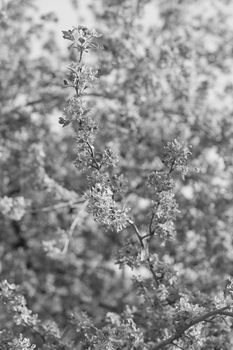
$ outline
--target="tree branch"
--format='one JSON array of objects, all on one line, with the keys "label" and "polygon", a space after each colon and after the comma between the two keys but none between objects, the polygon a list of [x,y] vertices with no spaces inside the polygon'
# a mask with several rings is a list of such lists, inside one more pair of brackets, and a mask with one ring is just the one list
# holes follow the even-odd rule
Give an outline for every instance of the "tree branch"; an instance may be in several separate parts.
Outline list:
[{"label": "tree branch", "polygon": [[88,202],[87,200],[86,200],[81,207],[80,211],[79,212],[75,217],[70,227],[64,247],[62,252],[64,255],[67,251],[70,243],[70,241],[73,235],[75,229],[79,221],[80,217],[85,210],[87,206]]},{"label": "tree branch", "polygon": [[[210,317],[223,314],[223,311],[224,313],[226,312],[225,310],[231,306],[232,305],[228,305],[221,308],[213,310],[213,311],[206,312],[206,313],[195,318],[191,321],[190,321],[188,325],[184,326],[181,330],[178,331],[173,335],[157,344],[153,349],[153,350],[157,350],[162,348],[166,346],[167,345],[171,344],[176,340],[182,336],[187,330],[197,324],[205,321]],[[229,316],[233,316],[233,312],[232,315],[227,315]]]},{"label": "tree branch", "polygon": [[17,112],[17,111],[27,107],[43,103],[43,104],[48,103],[52,100],[56,100],[60,99],[62,95],[56,94],[58,95],[50,95],[48,99],[47,100],[43,97],[44,98],[40,98],[30,101],[26,102],[24,105],[20,105],[16,106],[9,110],[4,111],[4,113],[13,113]]},{"label": "tree branch", "polygon": [[153,269],[153,266],[150,260],[149,252],[147,251],[145,251],[149,248],[148,246],[148,242],[144,243],[143,240],[145,237],[146,236],[142,237],[137,226],[134,222],[130,220],[129,222],[132,226],[133,227],[139,241],[142,248],[145,252],[146,254],[146,258],[148,265],[150,271],[157,286],[159,285],[157,277]]},{"label": "tree branch", "polygon": [[144,249],[145,248],[142,237],[141,236],[139,230],[137,226],[134,222],[130,220],[129,222],[134,229],[135,232],[142,248]]},{"label": "tree branch", "polygon": [[219,314],[226,316],[233,317],[233,312],[228,311],[224,311]]}]

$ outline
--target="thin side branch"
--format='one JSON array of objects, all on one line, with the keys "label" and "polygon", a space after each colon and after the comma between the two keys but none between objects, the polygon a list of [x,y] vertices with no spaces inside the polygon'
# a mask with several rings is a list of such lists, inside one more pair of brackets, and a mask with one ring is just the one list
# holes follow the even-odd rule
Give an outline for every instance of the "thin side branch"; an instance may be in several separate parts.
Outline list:
[{"label": "thin side branch", "polygon": [[77,201],[73,201],[63,202],[59,203],[45,207],[42,207],[32,208],[27,211],[29,213],[48,212],[54,210],[60,209],[61,208],[70,207],[74,207],[78,204],[84,203],[86,201],[83,199],[81,199]]},{"label": "thin side branch", "polygon": [[155,216],[155,214],[153,211],[151,218],[149,226],[149,235],[152,236],[154,235],[155,229],[152,228],[154,216]]}]

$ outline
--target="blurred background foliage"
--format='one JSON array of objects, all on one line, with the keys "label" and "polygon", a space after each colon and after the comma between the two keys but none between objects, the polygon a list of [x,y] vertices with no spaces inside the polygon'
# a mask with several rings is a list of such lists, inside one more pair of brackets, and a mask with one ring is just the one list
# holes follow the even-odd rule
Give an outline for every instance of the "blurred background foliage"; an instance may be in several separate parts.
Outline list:
[{"label": "blurred background foliage", "polygon": [[[177,222],[177,237],[158,250],[157,239],[152,248],[163,261],[171,263],[180,274],[183,283],[194,294],[205,293],[201,300],[205,303],[222,291],[224,278],[233,275],[232,261],[233,145],[233,14],[231,1],[153,0],[106,0],[102,1],[89,1],[89,10],[93,19],[93,25],[102,35],[103,50],[95,53],[89,63],[98,69],[98,81],[88,92],[88,103],[100,127],[97,142],[98,147],[108,144],[119,154],[117,174],[124,176],[125,195],[119,195],[117,200],[127,203],[142,232],[147,232],[152,194],[147,186],[148,173],[161,168],[161,151],[166,142],[176,138],[192,146],[192,169],[199,168],[199,172],[191,171],[183,181],[177,179],[176,194],[180,212]],[[77,59],[71,51],[64,52],[59,43],[56,14],[48,13],[38,16],[37,1],[9,0],[6,8],[2,8],[0,24],[0,114],[0,209],[0,277],[17,284],[32,310],[44,321],[52,319],[64,327],[69,313],[75,309],[85,311],[98,323],[108,311],[121,312],[126,304],[137,305],[137,299],[131,281],[132,272],[126,266],[120,270],[114,263],[120,247],[133,235],[129,228],[118,234],[96,224],[91,216],[83,210],[79,201],[88,186],[87,179],[88,172],[78,172],[74,165],[74,141],[68,128],[62,129],[58,122],[70,92],[63,84],[68,62]],[[42,242],[53,239],[61,244],[78,212],[79,220],[67,252],[56,259],[46,254]],[[73,1],[72,6],[78,17],[82,16],[80,1]],[[0,324],[5,326],[7,316],[1,313]],[[18,205],[7,202],[7,197],[15,199]],[[79,23],[85,25],[85,17]]]}]

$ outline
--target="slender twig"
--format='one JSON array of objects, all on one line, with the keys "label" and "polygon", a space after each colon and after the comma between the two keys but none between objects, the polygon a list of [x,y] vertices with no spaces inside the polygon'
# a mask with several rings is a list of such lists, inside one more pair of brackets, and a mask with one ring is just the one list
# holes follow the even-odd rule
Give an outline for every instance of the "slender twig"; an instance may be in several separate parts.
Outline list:
[{"label": "slender twig", "polygon": [[[32,106],[37,104],[44,103],[46,102],[44,96],[43,98],[35,100],[29,101],[23,106],[20,106],[16,107],[16,109],[23,108],[23,107]],[[55,100],[59,99],[62,96],[60,95],[53,95],[55,96],[50,96],[48,102],[54,99]]]},{"label": "slender twig", "polygon": [[67,252],[70,242],[71,239],[73,235],[75,229],[77,225],[81,215],[84,211],[85,210],[88,203],[87,199],[83,204],[79,212],[75,217],[70,227],[64,246],[62,253],[65,254]]},{"label": "slender twig", "polygon": [[184,348],[173,342],[171,344],[182,350],[184,350]]},{"label": "slender twig", "polygon": [[210,317],[223,314],[227,308],[231,307],[233,305],[228,305],[221,308],[206,312],[206,313],[195,318],[182,328],[173,335],[166,339],[158,343],[153,349],[153,350],[157,350],[162,348],[168,345],[173,343],[174,341],[178,339],[190,328],[197,324],[205,321]]},{"label": "slender twig", "polygon": [[132,221],[130,220],[129,222],[134,229],[135,232],[137,236],[141,246],[143,249],[145,248],[144,243],[138,228],[136,224]]},{"label": "slender twig", "polygon": [[[129,220],[129,222],[132,226],[133,227],[138,239],[143,250],[146,250],[147,248],[144,242],[143,241],[143,237],[141,235],[139,230],[137,226],[133,221]],[[153,268],[153,264],[151,263],[149,254],[147,253],[146,259],[148,264],[149,269],[151,273],[156,284],[157,287],[159,285],[158,280]]]},{"label": "slender twig", "polygon": [[153,236],[155,231],[156,230],[152,228],[154,216],[155,216],[155,214],[153,211],[151,218],[149,226],[149,235]]},{"label": "slender twig", "polygon": [[79,215],[77,215],[73,221],[70,227],[70,229],[67,236],[62,252],[64,255],[67,251],[70,243],[70,240],[76,227],[78,223],[79,217]]},{"label": "slender twig", "polygon": [[[92,167],[96,169],[96,170],[100,170],[101,168],[101,167],[96,160],[93,148],[88,141],[89,140],[84,140],[84,141],[88,147],[88,151],[90,155],[93,162]],[[81,96],[79,92],[79,82],[78,80],[76,86],[73,86],[74,90],[75,88],[76,96],[79,98]],[[84,50],[81,50],[80,52],[79,59],[78,63],[80,64],[82,60]],[[68,68],[76,74],[76,71],[71,67]],[[80,68],[80,73],[81,71],[81,66]]]},{"label": "slender twig", "polygon": [[175,166],[176,158],[174,158],[171,164],[171,166],[167,175],[169,176],[175,168]]},{"label": "slender twig", "polygon": [[231,307],[233,305],[227,305],[221,308],[206,312],[206,313],[195,318],[191,321],[189,326],[187,326],[187,329],[198,323],[205,321],[207,318],[218,315],[218,314],[222,314],[223,311]]},{"label": "slender twig", "polygon": [[155,283],[158,288],[159,285],[158,279],[154,271],[153,265],[150,260],[150,258],[148,255],[147,259],[150,271],[153,277]]},{"label": "slender twig", "polygon": [[81,50],[80,53],[79,59],[79,63],[81,63],[82,58],[83,54],[83,50]]},{"label": "slender twig", "polygon": [[69,67],[66,68],[71,71],[76,75],[76,73],[77,73],[75,69],[69,66]]},{"label": "slender twig", "polygon": [[228,311],[224,311],[220,313],[222,314],[221,315],[232,317],[233,317],[233,312]]},{"label": "slender twig", "polygon": [[38,208],[32,208],[27,211],[29,213],[46,212],[48,212],[52,210],[56,210],[62,208],[68,207],[72,207],[78,204],[84,203],[85,200],[83,199],[78,200],[80,201],[71,201],[59,203],[45,207],[40,207],[42,208],[36,207]]},{"label": "slender twig", "polygon": [[48,100],[45,100],[45,97],[26,102],[25,104],[16,106],[11,109],[2,112],[7,113],[9,113],[8,114],[17,112],[22,109],[27,107],[32,106],[34,105],[43,103],[44,104],[51,101],[52,100],[57,100],[61,98],[61,95],[58,94],[53,96],[51,95]]},{"label": "slender twig", "polygon": [[86,145],[87,144],[89,151],[89,153],[94,163],[94,164],[91,165],[98,170],[100,170],[101,167],[100,166],[96,160],[95,155],[93,149],[93,148],[87,140],[85,140]]},{"label": "slender twig", "polygon": [[89,150],[89,154],[90,154],[92,158],[95,158],[93,148],[88,141],[85,140],[85,142],[88,146]]},{"label": "slender twig", "polygon": [[152,236],[150,233],[148,234],[147,234],[141,237],[142,239],[143,240]]}]

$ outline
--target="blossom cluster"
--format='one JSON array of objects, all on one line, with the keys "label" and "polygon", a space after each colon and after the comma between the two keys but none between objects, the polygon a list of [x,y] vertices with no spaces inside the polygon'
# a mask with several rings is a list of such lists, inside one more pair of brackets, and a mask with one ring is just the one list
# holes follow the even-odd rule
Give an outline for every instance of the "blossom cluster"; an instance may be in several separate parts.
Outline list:
[{"label": "blossom cluster", "polygon": [[93,215],[96,221],[116,230],[118,232],[125,228],[130,220],[128,214],[129,208],[121,209],[118,204],[114,201],[113,196],[113,192],[111,188],[101,184],[102,183],[96,183],[86,195],[88,199],[88,208]]}]

